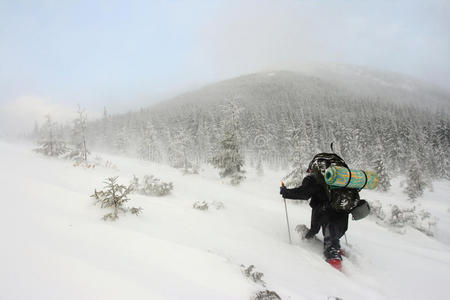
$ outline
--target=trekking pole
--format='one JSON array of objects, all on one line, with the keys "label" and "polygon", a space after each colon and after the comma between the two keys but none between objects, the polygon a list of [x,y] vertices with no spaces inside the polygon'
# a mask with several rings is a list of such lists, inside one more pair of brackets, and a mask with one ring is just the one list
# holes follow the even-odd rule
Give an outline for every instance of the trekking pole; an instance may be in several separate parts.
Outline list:
[{"label": "trekking pole", "polygon": [[[286,217],[287,223],[288,233],[289,239],[289,243],[292,244],[291,236],[290,232],[290,228],[288,216],[286,200],[284,196],[283,197],[285,208]],[[281,183],[282,187],[284,187],[285,186],[283,180]]]}]

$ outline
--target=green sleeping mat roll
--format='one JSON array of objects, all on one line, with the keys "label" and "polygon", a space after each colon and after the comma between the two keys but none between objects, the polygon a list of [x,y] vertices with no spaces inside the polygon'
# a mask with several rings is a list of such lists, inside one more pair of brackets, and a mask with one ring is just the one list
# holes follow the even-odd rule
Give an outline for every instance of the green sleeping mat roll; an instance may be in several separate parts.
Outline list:
[{"label": "green sleeping mat roll", "polygon": [[[377,187],[379,182],[379,178],[376,172],[372,171],[367,171],[350,169],[343,167],[334,166],[327,169],[325,173],[325,180],[327,184],[333,187],[345,187],[357,189],[367,188],[368,189],[373,189]],[[350,178],[349,169],[351,174]]]}]

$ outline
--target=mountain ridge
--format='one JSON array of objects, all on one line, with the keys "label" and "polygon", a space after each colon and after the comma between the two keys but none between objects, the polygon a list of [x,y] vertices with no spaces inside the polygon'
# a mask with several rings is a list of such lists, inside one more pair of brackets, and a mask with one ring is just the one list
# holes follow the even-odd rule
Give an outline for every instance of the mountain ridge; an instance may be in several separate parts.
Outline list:
[{"label": "mountain ridge", "polygon": [[428,108],[444,108],[450,112],[450,92],[438,86],[414,78],[410,76],[388,71],[384,71],[358,66],[338,64],[313,64],[297,71],[283,70],[276,70],[246,74],[212,83],[199,88],[182,93],[174,97],[158,102],[150,107],[160,107],[167,103],[174,104],[217,104],[228,98],[239,98],[243,101],[258,100],[267,100],[274,97],[278,94],[288,94],[290,99],[303,96],[317,98],[323,97],[323,92],[329,96],[345,97],[346,99],[383,101],[401,104],[410,104],[422,106]]}]

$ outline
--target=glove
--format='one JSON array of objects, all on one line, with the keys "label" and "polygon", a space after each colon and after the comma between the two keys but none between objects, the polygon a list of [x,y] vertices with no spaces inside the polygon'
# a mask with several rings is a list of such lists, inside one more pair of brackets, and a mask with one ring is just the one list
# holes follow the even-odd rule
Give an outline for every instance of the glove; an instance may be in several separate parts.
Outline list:
[{"label": "glove", "polygon": [[287,192],[287,188],[285,186],[281,186],[280,189],[280,193],[284,198]]}]

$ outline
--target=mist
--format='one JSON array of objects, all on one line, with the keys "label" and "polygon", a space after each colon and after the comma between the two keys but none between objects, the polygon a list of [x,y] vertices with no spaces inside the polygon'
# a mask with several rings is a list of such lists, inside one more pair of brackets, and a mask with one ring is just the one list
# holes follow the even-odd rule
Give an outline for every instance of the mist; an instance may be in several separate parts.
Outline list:
[{"label": "mist", "polygon": [[345,63],[401,73],[450,89],[450,4],[444,0],[421,1],[293,1],[248,0],[244,1],[211,1],[155,2],[135,1],[131,3],[102,1],[83,1],[75,3],[39,1],[31,3],[27,1],[8,1],[0,3],[0,56],[2,63],[0,70],[0,102],[2,115],[11,107],[15,107],[15,117],[3,117],[2,127],[6,128],[5,119],[15,119],[14,124],[22,124],[20,120],[29,121],[15,104],[26,96],[46,99],[39,110],[47,105],[62,107],[66,110],[76,109],[78,103],[94,115],[99,115],[106,106],[112,114],[140,108],[216,81],[250,73],[269,70],[301,70],[306,63],[317,62]]}]

